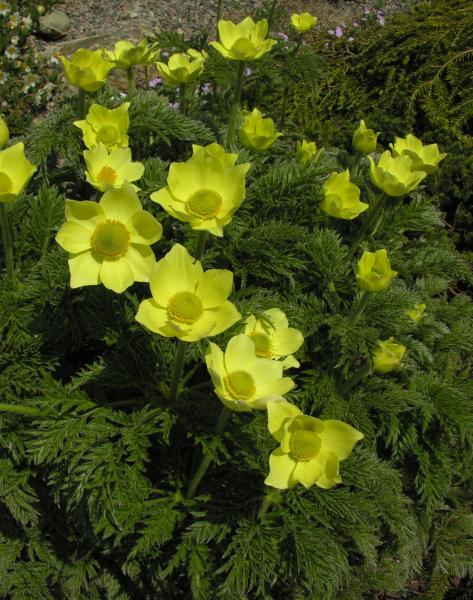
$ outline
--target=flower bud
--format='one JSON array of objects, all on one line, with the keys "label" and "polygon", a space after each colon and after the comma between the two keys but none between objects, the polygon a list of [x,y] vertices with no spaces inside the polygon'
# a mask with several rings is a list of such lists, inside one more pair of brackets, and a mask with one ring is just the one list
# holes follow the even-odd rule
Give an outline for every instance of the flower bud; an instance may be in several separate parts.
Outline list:
[{"label": "flower bud", "polygon": [[360,125],[353,135],[352,140],[352,144],[355,150],[361,154],[370,154],[376,150],[377,142],[377,137],[379,133],[375,133],[373,129],[368,129],[365,124],[364,120],[360,120]]},{"label": "flower bud", "polygon": [[297,146],[296,153],[295,157],[297,162],[302,165],[306,164],[312,157],[316,154],[317,150],[315,142],[307,142],[305,139],[301,142],[297,142]]},{"label": "flower bud", "polygon": [[405,314],[409,316],[414,322],[418,323],[422,317],[423,313],[424,313],[426,308],[426,304],[422,303],[418,304],[416,304],[413,309],[411,309],[405,310]]},{"label": "flower bud", "polygon": [[405,154],[393,157],[390,151],[386,150],[380,157],[377,166],[371,156],[368,157],[370,162],[370,174],[373,184],[389,196],[397,197],[401,197],[413,191],[425,177],[426,173],[418,170],[414,170],[414,165],[412,159]]},{"label": "flower bud", "polygon": [[318,19],[314,16],[307,12],[299,14],[294,13],[291,17],[291,22],[294,28],[300,33],[304,33],[312,29],[316,24]]},{"label": "flower bud", "polygon": [[9,140],[9,130],[7,125],[3,118],[0,117],[0,148],[1,148],[5,147]]},{"label": "flower bud", "polygon": [[390,285],[391,281],[398,273],[392,270],[388,258],[386,249],[382,249],[374,252],[365,251],[358,263],[357,274],[358,285],[362,290],[370,292],[378,292],[386,288]]},{"label": "flower bud", "polygon": [[412,161],[412,170],[418,171],[422,171],[428,174],[433,172],[438,166],[438,163],[446,157],[447,153],[439,153],[438,144],[423,145],[421,140],[411,134],[407,134],[406,138],[395,138],[395,144],[389,144],[392,151],[393,156],[407,155]]},{"label": "flower bud", "polygon": [[392,337],[385,341],[378,341],[378,346],[373,355],[374,370],[379,373],[387,373],[399,368],[402,359],[407,349],[403,345],[395,343],[393,337]]},{"label": "flower bud", "polygon": [[364,211],[368,209],[369,205],[360,201],[360,190],[357,186],[350,182],[350,174],[348,169],[341,173],[332,173],[330,177],[326,182],[324,186],[324,199],[320,205],[323,212],[333,217],[350,220],[355,218]]},{"label": "flower bud", "polygon": [[264,118],[261,112],[256,108],[250,113],[248,113],[240,129],[240,140],[243,146],[254,150],[261,151],[267,150],[277,139],[277,138],[283,134],[277,131],[274,123],[271,118]]}]

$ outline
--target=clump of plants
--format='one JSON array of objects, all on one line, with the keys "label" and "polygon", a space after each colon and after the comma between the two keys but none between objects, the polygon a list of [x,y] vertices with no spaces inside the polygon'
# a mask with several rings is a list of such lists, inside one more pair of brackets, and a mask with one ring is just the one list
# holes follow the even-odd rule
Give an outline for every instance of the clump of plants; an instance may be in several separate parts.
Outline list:
[{"label": "clump of plants", "polygon": [[[441,599],[454,578],[470,574],[473,525],[470,513],[473,408],[471,404],[472,302],[456,286],[471,279],[470,269],[453,246],[424,184],[447,160],[436,143],[426,144],[412,134],[392,140],[390,148],[377,153],[377,134],[362,121],[353,134],[353,150],[324,149],[288,122],[283,98],[279,115],[250,102],[251,92],[288,66],[301,76],[321,64],[303,52],[302,37],[316,21],[304,13],[291,19],[299,38],[287,53],[270,35],[267,20],[247,18],[238,24],[219,19],[217,41],[163,58],[156,44],[121,41],[113,50],[82,50],[62,59],[67,80],[79,93],[0,152],[0,205],[4,271],[0,280],[0,523],[1,595],[6,597],[65,598],[293,598],[358,599],[405,591],[424,569],[426,593]],[[168,89],[179,90],[179,110],[169,104],[169,91],[141,89],[135,79],[135,67],[156,65]],[[111,69],[127,69],[129,88],[126,100],[106,81]],[[8,127],[2,127],[3,144],[8,144]],[[203,80],[212,90],[201,94]]]}]

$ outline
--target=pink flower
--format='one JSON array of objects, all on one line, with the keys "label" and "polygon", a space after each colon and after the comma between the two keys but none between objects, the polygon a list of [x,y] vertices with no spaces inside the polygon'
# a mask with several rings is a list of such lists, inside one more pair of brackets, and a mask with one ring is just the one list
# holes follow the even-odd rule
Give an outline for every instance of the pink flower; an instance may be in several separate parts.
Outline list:
[{"label": "pink flower", "polygon": [[159,85],[161,85],[162,81],[162,78],[158,76],[159,77],[154,78],[149,81],[149,87],[153,88]]},{"label": "pink flower", "polygon": [[289,38],[288,37],[284,32],[277,32],[276,36],[277,35],[280,38],[285,41],[288,41]]},{"label": "pink flower", "polygon": [[378,14],[377,19],[378,19],[378,23],[382,26],[386,25],[385,24],[385,21],[384,16]]},{"label": "pink flower", "polygon": [[335,35],[338,39],[339,38],[343,36],[343,29],[339,26],[337,26],[335,30]]}]

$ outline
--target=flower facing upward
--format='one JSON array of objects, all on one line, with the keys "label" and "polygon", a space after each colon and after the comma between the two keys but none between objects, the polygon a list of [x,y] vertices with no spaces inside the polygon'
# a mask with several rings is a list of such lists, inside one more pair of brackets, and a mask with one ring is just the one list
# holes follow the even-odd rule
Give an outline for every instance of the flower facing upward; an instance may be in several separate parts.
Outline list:
[{"label": "flower facing upward", "polygon": [[333,217],[350,220],[355,218],[364,211],[368,209],[369,205],[360,201],[360,190],[357,186],[350,182],[350,174],[348,169],[341,173],[332,173],[330,177],[324,185],[324,199],[320,205],[323,212]]},{"label": "flower facing upward", "polygon": [[288,321],[286,316],[283,311],[277,308],[273,308],[265,311],[261,319],[251,315],[245,322],[245,328],[244,333],[251,338],[255,345],[255,352],[257,356],[277,360],[282,359],[283,368],[300,367],[299,362],[291,355],[300,348],[304,340],[302,333],[297,329],[288,327]]},{"label": "flower facing upward", "polygon": [[305,140],[301,142],[297,142],[296,153],[295,157],[297,162],[302,165],[306,164],[307,162],[315,156],[317,150],[315,142],[309,142]]},{"label": "flower facing upward", "polygon": [[99,49],[94,51],[82,48],[75,52],[70,60],[62,56],[60,56],[65,72],[66,77],[69,83],[74,86],[89,92],[96,92],[104,85],[108,72],[114,67],[113,63],[103,58],[103,51]]},{"label": "flower facing upward", "polygon": [[318,19],[314,16],[307,12],[299,14],[294,13],[291,17],[291,23],[294,28],[299,32],[304,33],[312,29],[316,24]]},{"label": "flower facing upward", "polygon": [[375,133],[373,129],[369,129],[367,128],[364,120],[361,120],[358,128],[353,134],[352,140],[352,144],[355,150],[362,154],[370,154],[376,150],[377,142],[377,137],[379,133]]},{"label": "flower facing upward", "polygon": [[268,421],[268,429],[275,439],[280,442],[280,446],[271,453],[269,461],[270,471],[264,484],[280,489],[290,488],[301,482],[307,489],[314,484],[322,488],[327,489],[341,482],[339,471],[339,462],[349,456],[356,442],[364,438],[363,434],[349,425],[338,420],[324,420],[304,415],[298,408],[281,398],[275,398],[267,401]]},{"label": "flower facing upward", "polygon": [[204,62],[208,56],[205,51],[200,52],[190,48],[186,53],[177,53],[170,56],[167,64],[158,61],[156,65],[159,72],[168,84],[176,86],[185,83],[190,83],[199,77],[204,68]]},{"label": "flower facing upward", "polygon": [[23,142],[20,142],[8,148],[0,151],[0,203],[6,203],[13,202],[23,190],[37,168],[29,162],[25,155]]},{"label": "flower facing upward", "polygon": [[0,117],[0,148],[3,148],[8,143],[10,135],[9,134],[9,130],[7,125],[3,118]]},{"label": "flower facing upward", "polygon": [[106,287],[118,293],[122,292],[135,281],[148,282],[151,268],[155,261],[155,257],[149,246],[160,240],[162,233],[162,227],[149,212],[144,211],[136,193],[130,184],[125,183],[121,189],[107,191],[99,202],[66,200],[66,223],[62,225],[56,237],[58,244],[70,254],[69,265],[71,276],[70,284],[72,288],[102,283]]},{"label": "flower facing upward", "polygon": [[261,112],[255,107],[252,112],[247,114],[239,131],[240,140],[241,144],[247,148],[259,151],[267,150],[282,134],[276,130],[274,122],[271,118],[264,118]]},{"label": "flower facing upward", "polygon": [[413,309],[409,309],[405,310],[405,314],[406,314],[416,323],[418,323],[421,319],[426,309],[426,304],[422,303],[418,304],[416,304]]},{"label": "flower facing upward", "polygon": [[126,147],[128,146],[128,138],[127,133],[129,125],[129,121],[128,110],[131,103],[125,102],[115,109],[108,109],[98,104],[94,104],[90,107],[85,120],[75,121],[74,125],[82,130],[84,143],[89,149],[101,143],[109,150]]},{"label": "flower facing upward", "polygon": [[229,223],[245,197],[245,177],[250,165],[249,163],[234,165],[238,155],[226,153],[222,146],[216,144],[211,144],[206,147],[193,145],[193,156],[184,163],[172,163],[170,167],[166,187],[150,195],[151,199],[162,206],[170,215],[184,222],[189,222],[193,229],[200,230],[205,230],[219,237],[223,236],[223,227]]},{"label": "flower facing upward", "polygon": [[251,17],[246,17],[244,20],[237,24],[224,20],[218,21],[218,29],[220,37],[220,42],[210,42],[210,45],[214,47],[220,54],[226,58],[244,61],[258,59],[271,50],[271,49],[278,41],[271,39],[266,39],[268,31],[268,23],[265,18],[255,23]]},{"label": "flower facing upward", "polygon": [[403,345],[395,343],[393,336],[387,340],[378,342],[378,347],[373,354],[372,359],[373,357],[374,371],[385,374],[399,368],[402,359],[407,349]]},{"label": "flower facing upward", "polygon": [[[91,149],[83,151],[83,153],[87,168],[85,173],[87,181],[96,188],[102,191],[119,188],[123,186],[124,182],[132,182],[140,179],[144,171],[144,164],[137,162],[132,162],[131,151],[129,148],[119,148],[113,151],[109,154],[106,147],[103,143],[99,143]],[[131,185],[136,190],[140,189],[134,185]]]},{"label": "flower facing upward", "polygon": [[256,356],[255,343],[246,335],[240,334],[231,338],[224,353],[216,344],[210,343],[206,356],[206,363],[217,395],[224,405],[234,411],[245,412],[255,409],[265,410],[268,399],[272,396],[285,394],[295,386],[294,382],[289,377],[282,377],[283,371],[282,362]]},{"label": "flower facing upward", "polygon": [[398,197],[404,196],[414,190],[425,177],[427,173],[420,171],[413,171],[413,162],[411,158],[404,154],[399,156],[393,157],[390,151],[387,150],[380,156],[377,166],[371,156],[368,157],[370,162],[370,172],[372,183],[389,196]]},{"label": "flower facing upward", "polygon": [[107,59],[114,63],[114,66],[125,69],[129,68],[135,65],[139,65],[148,66],[154,63],[159,57],[159,51],[154,45],[149,45],[146,39],[142,39],[138,44],[123,40],[116,42],[113,51],[106,50],[105,53]]},{"label": "flower facing upward", "polygon": [[438,144],[423,145],[421,140],[409,133],[405,138],[396,137],[394,144],[389,144],[394,156],[406,155],[413,161],[412,169],[418,171],[423,171],[428,174],[433,172],[438,166],[438,163],[446,157],[447,153],[439,153]]},{"label": "flower facing upward", "polygon": [[375,252],[364,251],[362,256],[358,262],[356,276],[360,289],[370,292],[378,292],[386,288],[390,285],[391,281],[398,273],[391,269],[386,249],[382,249]]},{"label": "flower facing upward", "polygon": [[233,304],[227,299],[232,290],[233,275],[229,270],[211,269],[204,272],[200,262],[193,259],[185,248],[179,244],[175,244],[163,259],[157,262],[150,273],[150,283],[152,298],[142,301],[135,319],[149,329],[166,337],[176,337],[183,341],[192,342],[221,333],[240,320],[241,316]]}]

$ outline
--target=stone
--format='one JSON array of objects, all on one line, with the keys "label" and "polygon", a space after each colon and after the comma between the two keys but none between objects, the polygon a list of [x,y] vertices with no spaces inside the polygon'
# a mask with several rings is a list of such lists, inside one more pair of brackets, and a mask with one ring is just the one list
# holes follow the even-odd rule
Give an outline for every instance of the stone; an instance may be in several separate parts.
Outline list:
[{"label": "stone", "polygon": [[71,25],[70,20],[67,14],[57,9],[51,11],[39,19],[39,28],[38,32],[45,37],[55,40],[59,39],[65,36]]}]

